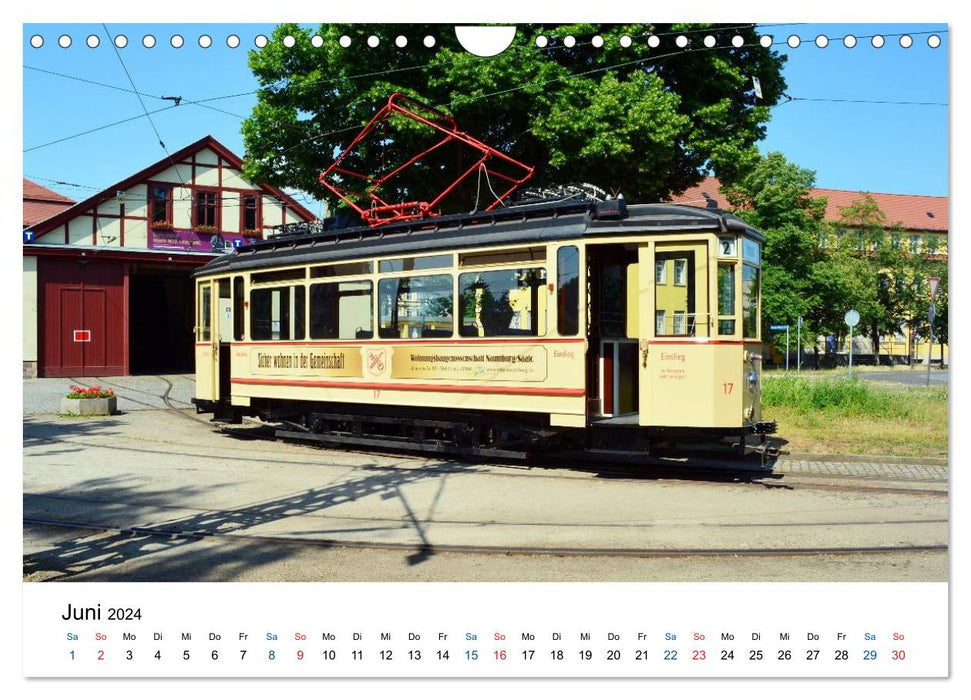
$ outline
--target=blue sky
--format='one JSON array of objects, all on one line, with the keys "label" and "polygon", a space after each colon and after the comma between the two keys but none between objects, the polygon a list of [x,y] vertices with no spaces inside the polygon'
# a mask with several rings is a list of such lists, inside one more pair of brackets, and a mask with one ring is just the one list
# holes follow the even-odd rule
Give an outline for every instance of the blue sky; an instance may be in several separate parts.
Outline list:
[{"label": "blue sky", "polygon": [[[152,115],[153,125],[170,153],[208,133],[239,154],[243,153],[240,123],[254,105],[257,85],[245,62],[258,34],[270,35],[272,24],[107,24],[108,32],[127,37],[128,45],[119,51],[124,67],[100,24],[24,24],[23,29],[23,175],[75,199],[81,199],[166,156],[130,84],[126,68],[150,112],[173,104],[150,96],[182,96],[183,104]],[[936,195],[948,195],[948,32],[945,24],[765,24],[760,29],[774,38],[774,48],[789,57],[784,72],[793,100],[775,107],[761,149],[782,151],[790,160],[816,172],[818,186],[854,190]],[[849,33],[859,38],[855,49],[844,48],[842,38]],[[873,48],[869,37],[879,33],[887,38],[883,48]],[[831,38],[828,48],[818,48],[813,42],[819,34]],[[900,34],[910,34],[914,45],[905,49],[898,44]],[[929,48],[927,38],[931,32],[942,39],[939,48]],[[144,48],[141,38],[150,34],[157,38],[154,48]],[[100,46],[90,49],[85,42],[90,34],[99,37]],[[185,42],[181,48],[172,48],[170,38],[177,33]],[[239,49],[226,46],[228,35],[240,37]],[[69,35],[72,43],[66,50],[58,45],[60,35]],[[212,47],[201,48],[198,42],[201,35],[212,37]],[[790,48],[786,42],[793,35],[802,39],[799,48]],[[35,34],[43,38],[43,46],[34,49],[29,42]],[[304,199],[313,212],[321,208]],[[423,47],[407,49],[421,55]],[[208,99],[203,106],[189,102]]]}]

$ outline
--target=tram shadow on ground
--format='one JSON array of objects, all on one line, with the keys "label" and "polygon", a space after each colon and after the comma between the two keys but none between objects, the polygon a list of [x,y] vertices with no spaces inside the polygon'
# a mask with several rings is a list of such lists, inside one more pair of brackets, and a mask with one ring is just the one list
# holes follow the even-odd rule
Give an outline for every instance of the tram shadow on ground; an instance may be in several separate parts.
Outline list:
[{"label": "tram shadow on ground", "polygon": [[[431,518],[432,512],[417,517],[401,490],[405,485],[440,479],[439,497],[447,475],[471,470],[474,466],[444,461],[433,468],[406,469],[370,463],[355,467],[363,475],[342,482],[234,508],[207,510],[169,520],[153,520],[152,515],[166,508],[186,509],[182,504],[202,491],[190,486],[164,490],[146,490],[135,478],[93,479],[75,484],[74,494],[92,494],[92,498],[80,505],[59,494],[23,494],[25,552],[22,571],[25,580],[230,581],[249,568],[286,559],[293,548],[310,544],[324,549],[354,545],[348,534],[379,542],[402,531],[411,531],[410,542],[400,546],[407,565],[414,566],[434,555],[435,547],[425,533],[423,522]],[[312,518],[335,506],[371,497],[401,500],[404,518],[354,529],[342,528],[288,529],[282,532],[274,524],[295,516]],[[29,538],[62,531],[65,524],[71,527],[70,534],[32,549],[25,545]],[[209,539],[224,546],[209,548],[203,556],[190,545]]]},{"label": "tram shadow on ground", "polygon": [[310,449],[396,456],[419,456],[435,460],[453,459],[451,464],[462,465],[468,470],[492,467],[556,471],[564,470],[591,474],[606,479],[707,481],[717,483],[760,483],[767,485],[766,480],[781,480],[783,475],[775,471],[778,455],[789,442],[776,436],[768,439],[774,453],[763,462],[759,454],[751,452],[742,457],[735,449],[716,445],[666,445],[647,455],[631,454],[619,459],[616,454],[606,455],[577,450],[551,451],[530,455],[518,461],[493,457],[473,457],[457,454],[424,451],[418,448],[409,449],[405,442],[398,448],[361,447],[350,444],[330,445],[277,438],[273,424],[264,424],[242,427],[223,426],[219,432],[239,440],[278,439]]},{"label": "tram shadow on ground", "polygon": [[583,454],[553,455],[530,463],[537,468],[564,469],[595,474],[599,478],[607,479],[700,481],[718,483],[760,483],[764,485],[768,482],[781,480],[784,476],[775,470],[778,458],[774,456],[768,458],[763,466],[760,455],[749,454],[742,457],[727,450],[697,449],[660,449],[649,455],[637,455],[621,460],[614,458]]}]

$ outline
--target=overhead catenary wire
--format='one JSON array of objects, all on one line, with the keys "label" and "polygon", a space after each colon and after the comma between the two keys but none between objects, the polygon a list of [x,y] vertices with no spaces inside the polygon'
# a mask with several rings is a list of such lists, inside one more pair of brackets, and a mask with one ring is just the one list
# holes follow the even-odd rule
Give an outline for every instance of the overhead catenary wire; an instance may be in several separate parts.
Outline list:
[{"label": "overhead catenary wire", "polygon": [[[432,63],[409,66],[334,78],[321,78],[311,84],[317,85],[327,82],[335,82],[341,80],[355,80],[374,76],[421,69],[429,67]],[[69,140],[135,120],[144,115],[137,115],[24,149],[25,153]],[[207,107],[205,103],[256,94],[264,90],[271,90],[283,83],[284,78],[254,90],[194,100],[183,100],[183,104]],[[652,36],[668,36],[715,31],[720,32],[734,29],[776,26],[793,26],[789,24],[766,25],[743,24],[724,27],[719,26],[658,33]],[[726,46],[695,48],[686,48],[663,56],[642,58],[628,63],[598,68],[591,71],[607,70],[648,60],[658,60],[683,53],[687,50],[707,50],[751,47],[757,44],[743,44],[742,47]],[[28,66],[23,67],[114,89],[126,91],[130,90],[86,79]],[[341,131],[349,131],[357,127],[349,127],[313,136],[280,152],[283,153],[310,142]],[[468,104],[476,100],[524,88],[534,83],[530,83],[520,88],[514,88],[504,91],[499,91],[461,102],[459,104]],[[946,29],[939,31],[909,32],[910,35],[947,33]],[[546,51],[568,48],[562,45],[548,46],[539,50]],[[240,118],[246,118],[241,115],[209,106],[209,108]],[[534,50],[532,46],[514,47],[520,51]],[[174,104],[151,112],[152,115],[165,109],[172,109]],[[288,128],[301,128],[297,125],[289,125],[279,124]],[[784,45],[786,41],[774,41],[773,45]],[[883,34],[880,36],[901,36],[905,33],[898,34]],[[591,42],[581,42],[575,46],[583,46]],[[651,35],[649,31],[643,35]],[[868,38],[866,35],[858,38]]]},{"label": "overhead catenary wire", "polygon": [[141,94],[138,90],[130,73],[106,24],[102,23],[102,26],[124,71],[139,102],[158,140],[159,144],[168,157],[172,164],[179,179],[184,183],[184,179],[166,146],[145,104]]},{"label": "overhead catenary wire", "polygon": [[[290,204],[278,196],[259,190],[235,193],[231,195],[218,197],[215,201],[229,202],[229,209],[241,207],[241,195],[259,193],[263,198],[285,204]],[[104,191],[109,188],[74,183],[47,177],[27,174],[24,178],[34,181],[42,181],[61,186],[100,191]],[[302,201],[308,205],[318,206],[320,201],[309,199],[307,194],[301,191],[295,192],[289,192],[285,190],[293,188],[281,188],[284,193],[293,199]],[[126,202],[145,203],[153,201],[151,197],[141,197],[123,193],[120,197]],[[166,183],[159,182],[154,184],[169,185],[174,189],[193,190],[192,184]],[[169,201],[182,203],[194,201],[192,196],[177,196],[173,195]],[[108,198],[119,196],[115,194]]]},{"label": "overhead catenary wire", "polygon": [[[649,62],[660,61],[690,52],[739,49],[757,44],[743,44],[740,48],[732,45],[705,47],[689,46],[669,53],[645,57],[557,77],[546,81],[533,81],[516,87],[485,94],[472,98],[454,100],[448,103],[449,107],[461,106],[500,95],[565,81],[573,78]],[[29,69],[93,84],[101,87],[135,93],[143,107],[144,113],[25,149],[24,153],[93,133],[144,117],[148,118],[164,150],[164,144],[150,115],[173,108],[177,105],[169,105],[150,111],[146,109],[140,92],[83,78],[25,66]],[[183,100],[182,104],[189,104],[206,107],[242,119],[246,118],[241,115],[204,104],[209,102],[256,94],[264,90],[273,90],[285,83],[282,79],[254,90],[194,100]],[[901,104],[946,106],[946,103],[925,103],[913,101],[871,100],[842,100],[835,98],[802,98],[792,97],[786,102],[779,102],[776,106],[793,101],[833,101],[894,105]],[[334,78],[322,78],[313,84],[357,79],[425,68],[433,64],[427,64],[408,66],[349,76],[341,76]],[[359,130],[360,124],[333,130],[308,137],[271,155],[267,159],[273,159],[302,146],[334,134]],[[724,32],[732,29],[790,25],[745,25],[705,27],[658,33],[654,36],[662,36],[710,32]],[[538,48],[544,52],[567,47],[561,45]],[[119,59],[134,89],[134,83],[119,53]],[[281,124],[277,125],[286,128],[304,128],[302,124]],[[530,46],[514,47],[520,51],[535,50]],[[582,42],[578,45],[584,45],[591,42]],[[916,35],[922,32],[909,32]],[[773,42],[780,45],[786,42]],[[150,96],[158,99],[162,97]]]},{"label": "overhead catenary wire", "polygon": [[916,106],[949,106],[948,102],[914,101],[878,100],[862,99],[836,98],[803,97],[792,96],[785,94],[786,100],[774,106],[779,106],[793,102],[818,102],[868,104],[887,105]]}]

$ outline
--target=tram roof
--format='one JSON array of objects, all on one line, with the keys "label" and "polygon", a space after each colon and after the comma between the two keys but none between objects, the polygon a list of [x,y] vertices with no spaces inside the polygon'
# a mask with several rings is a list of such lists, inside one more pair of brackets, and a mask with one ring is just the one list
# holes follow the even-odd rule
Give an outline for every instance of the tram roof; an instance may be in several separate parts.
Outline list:
[{"label": "tram roof", "polygon": [[337,261],[373,256],[408,255],[478,247],[543,243],[556,240],[583,239],[589,241],[600,237],[644,233],[710,231],[723,232],[743,232],[760,240],[765,237],[742,220],[720,210],[673,204],[626,204],[626,215],[620,215],[611,203],[583,200],[512,206],[493,211],[451,215],[370,227],[362,226],[329,229],[321,222],[286,225],[280,234],[236,249],[231,253],[215,259],[195,271],[194,276],[295,264]]}]

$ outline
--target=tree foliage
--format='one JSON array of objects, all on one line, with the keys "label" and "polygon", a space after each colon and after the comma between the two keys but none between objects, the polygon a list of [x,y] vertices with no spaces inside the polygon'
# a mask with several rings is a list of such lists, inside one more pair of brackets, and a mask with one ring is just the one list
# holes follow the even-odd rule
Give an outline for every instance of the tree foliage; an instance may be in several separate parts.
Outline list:
[{"label": "tree foliage", "polygon": [[[907,327],[927,337],[927,312],[930,301],[930,292],[927,282],[929,276],[941,276],[940,268],[946,265],[903,247],[904,237],[899,223],[889,221],[871,194],[861,193],[859,198],[846,207],[841,208],[839,226],[845,232],[838,239],[842,251],[863,261],[859,275],[868,288],[865,309],[860,309],[862,326],[867,329],[878,355],[880,337],[897,334]],[[946,321],[943,330],[946,336]]]},{"label": "tree foliage", "polygon": [[804,333],[808,339],[821,320],[822,291],[817,271],[823,256],[819,246],[819,233],[823,225],[825,200],[809,196],[815,181],[814,173],[788,161],[781,153],[773,152],[761,158],[733,184],[722,189],[734,213],[761,231],[767,237],[763,251],[762,306],[762,327],[767,329],[770,324],[786,324],[795,326],[800,316],[808,320]]},{"label": "tree foliage", "polygon": [[848,330],[843,316],[851,308],[860,312],[861,322],[857,332],[867,333],[878,349],[879,339],[908,328],[920,338],[928,337],[927,309],[931,298],[926,277],[939,276],[935,338],[947,339],[947,263],[903,248],[904,236],[898,224],[889,221],[872,196],[864,192],[850,205],[841,209],[839,222],[824,221],[827,199],[811,197],[815,174],[786,160],[782,154],[772,153],[757,160],[750,170],[722,190],[736,214],[764,233],[762,328],[775,324],[794,325],[800,316],[804,317],[803,338],[809,341],[820,334],[844,338]]},{"label": "tree foliage", "polygon": [[[583,181],[623,193],[631,201],[657,201],[699,182],[707,168],[729,181],[757,156],[754,144],[764,136],[769,111],[786,89],[781,73],[784,58],[760,44],[754,27],[706,25],[519,25],[512,47],[497,56],[484,59],[464,51],[451,32],[438,25],[321,25],[316,32],[288,23],[277,27],[267,47],[250,52],[249,63],[260,84],[257,106],[243,125],[247,175],[258,181],[303,189],[337,204],[316,181],[319,174],[394,92],[402,92],[455,117],[460,129],[537,169],[532,182],[538,186]],[[407,135],[390,137],[363,156],[361,167],[375,173],[390,155],[397,157],[411,146]],[[417,166],[390,196],[426,197],[435,184],[435,173]],[[677,48],[673,38],[682,33],[691,39],[687,48]],[[648,33],[661,37],[663,43],[651,49],[644,38]],[[422,45],[426,34],[438,38],[433,50]],[[546,49],[535,46],[538,35],[551,37]],[[753,76],[759,79],[763,98],[754,95]],[[408,39],[405,50],[394,44],[398,35]],[[374,49],[365,43],[372,34],[381,41]],[[716,39],[715,48],[702,44],[708,34]],[[630,47],[621,46],[621,36],[634,37]],[[569,35],[579,40],[570,48],[562,41]],[[316,33],[324,40],[319,48],[310,43]],[[286,35],[296,39],[293,48],[283,46]],[[350,36],[351,46],[344,49],[337,40]],[[593,36],[603,37],[603,47],[592,46]],[[741,47],[732,44],[735,35],[743,38]]]}]

